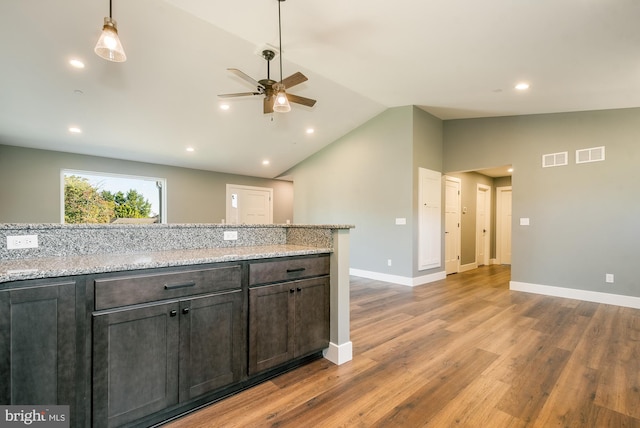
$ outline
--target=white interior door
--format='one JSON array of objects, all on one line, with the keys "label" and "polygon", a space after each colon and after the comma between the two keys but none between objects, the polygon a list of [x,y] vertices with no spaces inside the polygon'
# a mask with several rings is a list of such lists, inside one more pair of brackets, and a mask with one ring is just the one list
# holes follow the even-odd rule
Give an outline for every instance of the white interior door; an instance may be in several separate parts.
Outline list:
[{"label": "white interior door", "polygon": [[476,218],[476,261],[478,266],[489,264],[490,242],[491,195],[491,187],[486,185],[478,184],[477,189]]},{"label": "white interior door", "polygon": [[418,269],[421,270],[440,267],[442,263],[441,258],[441,253],[442,239],[441,235],[442,211],[442,180],[440,172],[419,168],[419,235],[418,256],[419,264]]},{"label": "white interior door", "polygon": [[271,224],[273,221],[273,189],[248,186],[235,185],[227,184],[226,210],[227,222],[233,224]]},{"label": "white interior door", "polygon": [[511,241],[512,219],[512,187],[510,186],[496,188],[496,202],[497,208],[496,225],[497,229],[496,234],[496,250],[497,262],[501,264],[511,264]]},{"label": "white interior door", "polygon": [[459,272],[460,260],[460,217],[461,197],[460,193],[461,185],[461,179],[446,176],[445,179],[445,270],[446,274],[456,273]]}]

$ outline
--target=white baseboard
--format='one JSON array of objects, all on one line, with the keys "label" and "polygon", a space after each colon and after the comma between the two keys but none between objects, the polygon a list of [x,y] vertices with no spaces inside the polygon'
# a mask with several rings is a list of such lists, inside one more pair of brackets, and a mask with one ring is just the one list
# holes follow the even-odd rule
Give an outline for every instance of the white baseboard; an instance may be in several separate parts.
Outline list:
[{"label": "white baseboard", "polygon": [[459,271],[460,273],[478,268],[478,266],[477,262],[472,262],[474,263],[471,263],[463,265],[460,266],[460,270]]},{"label": "white baseboard", "polygon": [[514,281],[510,281],[510,290],[519,291],[545,295],[586,301],[640,309],[640,297],[622,295],[599,292],[544,285],[534,284]]},{"label": "white baseboard", "polygon": [[431,274],[413,278],[370,271],[351,268],[350,271],[350,275],[387,282],[408,286],[417,286],[447,278],[445,271],[438,272]]},{"label": "white baseboard", "polygon": [[336,365],[340,365],[347,362],[352,360],[352,342],[350,341],[339,346],[330,342],[329,347],[323,351],[323,356],[330,361]]},{"label": "white baseboard", "polygon": [[497,260],[498,259],[493,258],[491,259],[489,259],[489,265],[498,264],[499,264]]}]

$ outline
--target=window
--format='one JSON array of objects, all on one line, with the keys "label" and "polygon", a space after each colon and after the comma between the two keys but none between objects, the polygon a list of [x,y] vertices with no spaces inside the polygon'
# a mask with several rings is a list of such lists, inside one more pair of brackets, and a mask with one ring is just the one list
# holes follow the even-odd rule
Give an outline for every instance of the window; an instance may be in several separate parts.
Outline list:
[{"label": "window", "polygon": [[95,172],[71,170],[61,170],[61,223],[135,223],[139,224],[166,223],[166,212],[165,208],[166,194],[166,179],[162,178],[124,175]]}]

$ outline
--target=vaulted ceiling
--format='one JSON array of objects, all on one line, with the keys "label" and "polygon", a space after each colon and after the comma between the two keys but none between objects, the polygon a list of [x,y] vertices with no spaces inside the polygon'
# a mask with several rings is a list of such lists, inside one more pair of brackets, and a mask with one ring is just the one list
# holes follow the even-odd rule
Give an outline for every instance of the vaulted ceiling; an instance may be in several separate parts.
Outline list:
[{"label": "vaulted ceiling", "polygon": [[[278,0],[113,0],[113,12],[128,59],[125,63],[109,63],[92,53],[105,16],[109,13],[108,0],[0,1],[0,66],[0,143],[180,166],[262,177],[275,177],[389,107],[415,105],[444,120],[466,118],[635,107],[640,106],[640,7],[638,0],[505,0],[467,1],[289,0],[282,2],[283,76],[302,71],[310,80],[290,89],[291,93],[319,100],[313,108],[295,105],[290,113],[263,115],[260,96],[222,100],[217,94],[254,90],[248,83],[226,70],[236,67],[257,80],[266,77],[266,63],[259,54],[263,46],[278,46]],[[84,62],[84,69],[75,69],[68,64],[73,57]],[[525,81],[531,85],[528,91],[515,91],[515,83]],[[271,65],[271,77],[279,77],[278,58]],[[81,128],[79,135],[68,132],[70,125]],[[230,108],[222,111],[220,101],[226,101]]]}]

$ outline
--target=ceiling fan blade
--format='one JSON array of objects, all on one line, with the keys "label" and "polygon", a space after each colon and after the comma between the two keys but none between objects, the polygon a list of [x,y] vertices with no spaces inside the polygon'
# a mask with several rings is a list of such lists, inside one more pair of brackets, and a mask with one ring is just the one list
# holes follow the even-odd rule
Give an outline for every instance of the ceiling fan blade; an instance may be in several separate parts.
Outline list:
[{"label": "ceiling fan blade", "polygon": [[262,85],[257,81],[251,77],[240,70],[238,69],[232,68],[228,68],[227,70],[249,83],[253,86],[258,87],[262,87]]},{"label": "ceiling fan blade", "polygon": [[285,87],[287,89],[304,82],[308,80],[308,78],[300,72],[297,72],[292,75],[282,80],[282,82],[281,82]]},{"label": "ceiling fan blade", "polygon": [[272,113],[274,112],[273,108],[274,102],[273,97],[269,96],[265,96],[263,102],[263,113],[266,114]]},{"label": "ceiling fan blade", "polygon": [[243,93],[235,93],[223,94],[219,94],[218,97],[225,98],[240,97],[244,96],[261,95],[261,93],[257,92],[245,92]]},{"label": "ceiling fan blade", "polygon": [[291,102],[307,106],[308,107],[312,107],[316,104],[316,100],[304,97],[298,96],[293,94],[287,93],[287,99]]}]

